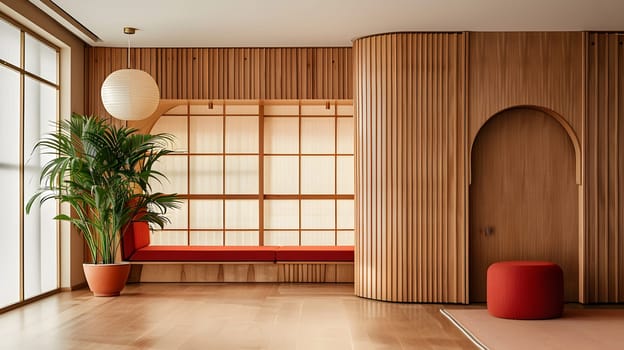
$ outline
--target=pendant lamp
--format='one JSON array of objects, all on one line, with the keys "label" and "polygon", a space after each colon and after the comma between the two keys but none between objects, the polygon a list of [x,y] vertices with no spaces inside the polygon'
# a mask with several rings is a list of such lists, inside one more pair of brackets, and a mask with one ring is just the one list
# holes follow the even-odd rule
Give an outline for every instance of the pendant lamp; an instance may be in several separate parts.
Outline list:
[{"label": "pendant lamp", "polygon": [[[160,92],[157,84],[153,78],[147,72],[136,69],[130,69],[130,41],[128,38],[128,68],[115,71],[108,75],[101,87],[101,95],[102,101],[107,112],[117,119],[124,120],[139,120],[144,119],[153,114],[158,106],[160,98]],[[136,28],[124,27],[124,34],[131,35],[135,33]]]}]

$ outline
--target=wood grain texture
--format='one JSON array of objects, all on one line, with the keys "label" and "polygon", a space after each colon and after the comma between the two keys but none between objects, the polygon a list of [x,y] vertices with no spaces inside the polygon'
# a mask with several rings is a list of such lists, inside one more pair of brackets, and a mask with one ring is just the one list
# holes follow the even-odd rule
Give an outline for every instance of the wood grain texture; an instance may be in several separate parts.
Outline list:
[{"label": "wood grain texture", "polygon": [[430,349],[463,350],[477,349],[456,327],[442,316],[439,305],[419,305],[375,302],[353,296],[353,284],[209,283],[143,283],[126,286],[119,298],[94,298],[88,289],[67,293],[60,293],[2,315],[0,319],[0,335],[3,349],[104,349],[127,350],[160,349],[243,349],[300,350],[323,349],[340,350],[363,349]]},{"label": "wood grain texture", "polygon": [[[351,99],[353,90],[352,59],[351,48],[136,48],[131,50],[131,67],[146,71],[155,79],[160,89],[162,99]],[[86,63],[87,113],[109,118],[101,102],[100,91],[104,79],[112,72],[127,67],[127,49],[119,48],[91,47],[86,49]]]},{"label": "wood grain texture", "polygon": [[615,34],[601,33],[590,33],[588,47],[587,122],[585,139],[586,157],[585,175],[586,179],[585,206],[585,233],[586,247],[583,255],[587,261],[586,270],[586,293],[588,302],[615,303],[624,302],[624,119],[624,37]]},{"label": "wood grain texture", "polygon": [[355,79],[354,103],[356,111],[356,222],[355,291],[358,296],[382,300],[406,302],[467,302],[466,279],[466,188],[465,63],[466,35],[461,33],[400,33],[367,37],[354,41]]},{"label": "wood grain texture", "polygon": [[469,211],[470,245],[469,250],[470,302],[486,302],[486,270],[492,263],[509,260],[543,260],[555,262],[563,269],[565,300],[569,302],[578,302],[579,270],[578,188],[575,181],[575,165],[574,148],[566,132],[554,118],[541,110],[528,108],[513,108],[498,114],[487,122],[479,132],[472,149],[472,180],[469,193]]},{"label": "wood grain texture", "polygon": [[[575,149],[579,203],[580,302],[624,302],[624,216],[621,201],[624,185],[623,70],[622,38],[606,33],[555,32],[507,33],[462,33],[462,43],[452,47],[455,34],[393,34],[360,39],[354,43],[352,70],[350,49],[132,49],[133,62],[156,77],[167,98],[219,98],[331,98],[327,94],[337,94],[336,98],[355,98],[359,114],[357,128],[357,223],[368,231],[358,230],[356,277],[358,294],[391,300],[436,301],[438,291],[452,297],[443,300],[467,300],[467,274],[466,217],[469,174],[466,156],[478,132],[488,119],[505,109],[518,106],[535,106],[555,115],[572,139]],[[87,112],[105,115],[99,101],[99,86],[109,72],[125,65],[125,49],[89,48],[87,52]],[[440,124],[449,131],[439,140],[434,132],[441,132]],[[331,68],[325,69],[335,55],[341,55]],[[438,37],[448,37],[448,44],[436,41]],[[442,176],[438,177],[438,164],[442,164]],[[449,184],[448,192],[436,190]],[[449,67],[443,74],[436,67]],[[458,114],[454,127],[447,127]],[[184,68],[182,62],[192,62]]]},{"label": "wood grain texture", "polygon": [[305,263],[255,264],[233,263],[215,264],[205,263],[171,263],[165,264],[151,263],[142,265],[138,269],[133,263],[133,269],[138,271],[131,282],[273,282],[322,283],[353,283],[353,263]]},{"label": "wood grain texture", "polygon": [[295,282],[299,283],[304,282],[331,283],[329,282],[344,283],[352,283],[354,278],[353,271],[353,263],[331,264],[306,263],[296,264],[294,263],[284,264],[279,263],[278,265],[278,282]]},{"label": "wood grain texture", "polygon": [[[583,171],[585,151],[583,144],[586,102],[585,95],[586,73],[586,34],[579,32],[523,32],[505,33],[469,33],[468,76],[468,143],[473,147],[476,135],[489,118],[504,110],[514,107],[528,106],[541,109],[557,120],[566,131],[575,149],[575,164],[579,203],[578,229],[579,243],[579,279],[582,285],[586,279],[584,266],[586,262],[584,251],[584,195]],[[582,303],[588,301],[584,295],[584,287],[579,289],[579,298]]]},{"label": "wood grain texture", "polygon": [[583,97],[584,87],[584,49],[582,32],[478,32],[469,34],[470,47],[469,52],[469,141],[471,145],[478,131],[486,121],[497,113],[510,107],[526,105],[536,106],[551,110],[561,116],[571,127],[577,139],[581,138],[584,113]]}]

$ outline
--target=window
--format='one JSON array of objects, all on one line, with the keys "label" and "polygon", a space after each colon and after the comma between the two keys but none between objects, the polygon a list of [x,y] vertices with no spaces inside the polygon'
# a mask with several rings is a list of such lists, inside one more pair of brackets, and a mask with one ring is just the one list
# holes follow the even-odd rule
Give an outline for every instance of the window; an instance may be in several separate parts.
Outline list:
[{"label": "window", "polygon": [[166,132],[175,135],[174,153],[163,158],[158,167],[169,178],[169,182],[152,184],[160,191],[178,193],[183,203],[182,208],[170,214],[171,223],[163,230],[155,230],[152,239],[153,245],[354,245],[354,207],[354,139],[353,110],[351,101],[280,100],[276,101],[190,101],[186,104],[174,107],[161,116],[152,129],[152,133]]},{"label": "window", "polygon": [[53,122],[57,120],[59,104],[59,87],[58,82],[59,50],[30,33],[0,17],[0,113],[3,123],[0,133],[0,191],[3,195],[0,213],[0,221],[3,225],[3,232],[0,237],[0,308],[13,304],[58,288],[58,233],[57,224],[53,219],[57,212],[57,205],[51,201],[40,207],[35,206],[29,216],[24,213],[24,204],[39,187],[39,176],[42,165],[51,156],[32,151],[35,144],[43,134],[54,130]]}]

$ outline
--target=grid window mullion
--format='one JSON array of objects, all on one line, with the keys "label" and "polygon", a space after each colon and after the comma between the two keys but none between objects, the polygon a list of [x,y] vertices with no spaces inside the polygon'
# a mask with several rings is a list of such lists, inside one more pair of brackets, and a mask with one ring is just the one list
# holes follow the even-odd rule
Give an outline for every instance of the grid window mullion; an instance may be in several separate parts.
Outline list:
[{"label": "grid window mullion", "polygon": [[[299,100],[283,110],[288,110],[290,114],[279,114],[280,108],[271,108],[273,114],[265,115],[265,101],[258,102],[256,114],[246,104],[236,101],[223,101],[221,112],[194,115],[192,106],[201,109],[191,101],[187,101],[186,129],[188,173],[187,180],[187,194],[181,197],[188,199],[187,245],[201,240],[213,242],[210,232],[221,232],[220,244],[249,244],[251,238],[260,245],[281,242],[300,245],[312,242],[335,245],[349,241],[348,236],[353,230],[344,223],[350,213],[343,208],[353,202],[353,195],[340,179],[350,173],[343,170],[353,158],[343,139],[349,122],[342,121],[352,117],[338,111],[338,101],[331,101],[327,107],[324,102]],[[295,224],[276,227],[275,220],[281,213],[276,213],[271,203],[291,200],[296,212]],[[203,215],[202,201],[219,201],[221,227],[206,224],[199,225],[196,217]],[[207,171],[218,172],[220,188],[209,189],[206,184],[210,182]],[[202,132],[215,136],[220,144],[218,150],[209,139],[202,140]],[[217,127],[221,130],[217,135],[212,131],[195,131],[200,125]],[[210,157],[219,157],[220,168],[209,162]],[[220,123],[215,120],[205,123],[200,118],[222,118]],[[331,145],[314,146],[315,141],[320,144],[324,140],[331,140]],[[254,141],[235,139],[248,136]],[[201,171],[203,177],[197,178],[196,171]],[[236,220],[244,220],[245,224],[235,223]],[[279,106],[279,102],[272,102],[272,106]],[[311,135],[303,135],[310,129]],[[317,215],[311,220],[308,215]],[[306,137],[306,146],[302,145]],[[296,237],[296,241],[288,237]]]}]

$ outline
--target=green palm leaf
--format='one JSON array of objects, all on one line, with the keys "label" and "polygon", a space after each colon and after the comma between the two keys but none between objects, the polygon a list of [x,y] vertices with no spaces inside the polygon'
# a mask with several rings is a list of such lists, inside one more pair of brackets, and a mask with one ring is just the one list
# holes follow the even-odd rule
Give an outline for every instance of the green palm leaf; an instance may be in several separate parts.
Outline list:
[{"label": "green palm leaf", "polygon": [[166,179],[165,175],[153,168],[161,157],[170,153],[167,147],[173,140],[171,135],[165,134],[150,135],[138,133],[136,129],[124,127],[116,127],[97,117],[90,117],[74,114],[70,120],[57,123],[57,131],[44,136],[35,146],[43,153],[57,156],[45,164],[40,177],[41,187],[27,203],[25,211],[29,212],[34,204],[54,200],[69,204],[75,216],[59,215],[54,219],[71,222],[83,236],[95,263],[113,263],[125,228],[132,221],[146,221],[162,228],[169,222],[166,216],[167,211],[180,206],[175,194],[153,193],[149,182],[160,182]]}]

